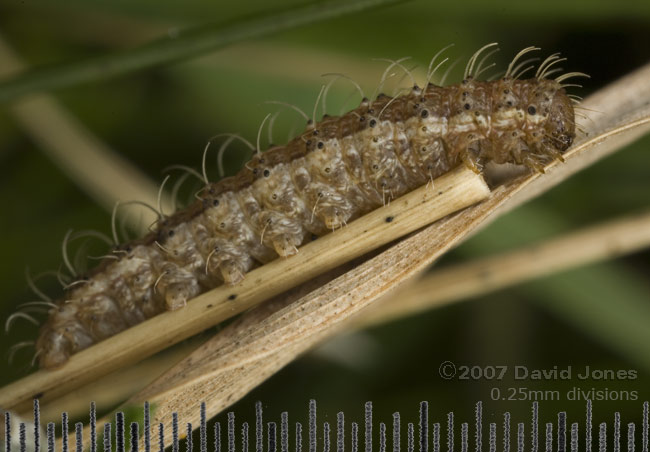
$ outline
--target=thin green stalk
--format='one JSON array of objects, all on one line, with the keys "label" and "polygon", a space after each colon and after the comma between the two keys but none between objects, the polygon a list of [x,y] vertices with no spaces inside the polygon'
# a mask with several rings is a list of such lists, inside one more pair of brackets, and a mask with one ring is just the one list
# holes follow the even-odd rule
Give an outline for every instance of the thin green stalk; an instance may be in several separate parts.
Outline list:
[{"label": "thin green stalk", "polygon": [[241,19],[237,22],[226,24],[214,24],[182,31],[178,35],[159,39],[137,48],[63,65],[31,70],[8,79],[0,83],[0,104],[34,92],[40,92],[91,81],[105,79],[127,73],[198,56],[237,42],[270,34],[370,8],[399,3],[406,0],[336,0],[312,4],[270,14],[262,14]]}]

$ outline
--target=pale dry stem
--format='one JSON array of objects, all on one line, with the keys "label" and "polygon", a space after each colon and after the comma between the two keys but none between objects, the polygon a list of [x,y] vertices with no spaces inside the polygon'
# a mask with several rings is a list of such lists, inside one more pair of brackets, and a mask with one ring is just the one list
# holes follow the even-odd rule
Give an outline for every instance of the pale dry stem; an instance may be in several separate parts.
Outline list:
[{"label": "pale dry stem", "polygon": [[456,301],[480,295],[522,282],[593,262],[610,259],[645,248],[650,246],[650,211],[640,214],[624,217],[602,224],[589,227],[548,240],[505,253],[478,259],[439,270],[424,277],[393,296],[389,297],[358,319],[357,327],[366,327],[388,322]]}]

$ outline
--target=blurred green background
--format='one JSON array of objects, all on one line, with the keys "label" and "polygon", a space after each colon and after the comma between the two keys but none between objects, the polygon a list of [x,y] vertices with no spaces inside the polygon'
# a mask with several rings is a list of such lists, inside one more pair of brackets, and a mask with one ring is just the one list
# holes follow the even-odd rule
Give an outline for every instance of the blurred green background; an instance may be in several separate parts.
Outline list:
[{"label": "blurred green background", "polygon": [[[569,60],[562,67],[592,75],[575,93],[585,96],[650,60],[650,1],[630,1],[519,2],[508,0],[459,2],[414,1],[360,12],[235,44],[197,58],[55,90],[56,99],[98,137],[156,181],[162,181],[164,168],[175,163],[199,168],[204,144],[213,134],[236,131],[253,142],[263,116],[279,108],[262,103],[277,100],[294,104],[311,114],[325,72],[346,73],[372,94],[386,64],[372,59],[412,56],[408,63],[426,67],[433,54],[450,43],[456,44],[445,55],[461,59],[449,79],[459,81],[466,59],[480,46],[497,40],[502,50],[491,58],[502,70],[520,48],[536,44],[545,56],[558,51]],[[288,366],[233,407],[241,420],[253,421],[253,401],[262,400],[269,418],[289,409],[293,420],[305,420],[309,398],[318,400],[320,419],[334,424],[336,412],[344,409],[348,417],[362,423],[364,401],[374,400],[376,419],[389,423],[392,411],[402,411],[405,421],[416,421],[419,401],[430,400],[432,423],[453,409],[461,416],[470,416],[476,400],[484,400],[486,422],[500,422],[502,409],[523,417],[531,410],[529,401],[490,401],[490,388],[558,389],[564,394],[572,388],[638,391],[639,402],[596,401],[594,422],[612,419],[609,413],[620,409],[624,422],[640,420],[640,401],[650,399],[650,253],[646,251],[528,283],[335,340]],[[200,2],[106,0],[29,1],[0,1],[0,34],[30,66],[62,65],[99,55],[123,51],[187,28],[214,22],[224,24],[309,3],[297,1]],[[35,273],[60,268],[62,239],[68,229],[96,229],[110,234],[110,215],[62,173],[16,124],[5,103],[0,110],[0,250],[0,318],[4,321],[21,302],[32,301],[23,273],[27,265]],[[640,211],[650,206],[650,137],[646,137],[502,218],[442,259],[440,266],[515,247],[621,215]],[[639,378],[629,381],[445,381],[438,374],[438,366],[447,359],[459,365],[522,365],[531,368],[563,368],[636,369]],[[584,402],[567,401],[564,395],[560,401],[542,403],[541,420],[555,422],[555,410],[568,410],[570,421],[582,421]],[[280,144],[304,126],[300,117],[287,108],[276,120],[272,139]],[[353,106],[352,85],[339,80],[328,98],[329,113]],[[19,320],[0,346],[3,361],[11,344],[35,338],[37,328]],[[0,371],[0,385],[25,376],[32,351],[21,350],[14,365]],[[226,174],[232,174],[250,154],[235,142],[226,157]],[[39,284],[47,294],[58,294],[58,284],[50,277]],[[215,158],[209,161],[209,176],[217,178]],[[182,196],[191,197],[192,187],[186,185]]]}]

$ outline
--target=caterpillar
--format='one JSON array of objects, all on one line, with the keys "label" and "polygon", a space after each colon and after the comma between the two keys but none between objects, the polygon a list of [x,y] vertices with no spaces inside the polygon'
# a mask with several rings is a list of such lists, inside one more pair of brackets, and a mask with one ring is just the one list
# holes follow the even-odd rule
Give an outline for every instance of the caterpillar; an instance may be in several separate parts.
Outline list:
[{"label": "caterpillar", "polygon": [[586,75],[575,71],[548,78],[560,70],[552,67],[563,60],[555,53],[539,64],[535,77],[521,80],[522,73],[534,68],[522,56],[539,48],[527,47],[516,55],[501,78],[490,81],[479,80],[487,55],[478,60],[484,51],[495,46],[495,42],[478,50],[468,61],[462,82],[442,87],[429,82],[435,71],[447,59],[431,70],[440,52],[432,59],[423,88],[415,84],[406,93],[392,97],[380,93],[373,101],[364,97],[358,107],[340,116],[325,116],[319,121],[309,120],[305,130],[285,145],[256,153],[236,175],[206,185],[191,205],[159,220],[155,230],[144,237],[116,247],[99,265],[69,286],[63,297],[49,307],[49,317],[41,327],[35,346],[39,366],[49,369],[64,365],[71,355],[163,311],[183,308],[188,300],[219,284],[236,284],[253,268],[280,257],[287,258],[298,252],[303,243],[340,227],[462,164],[479,174],[488,162],[517,164],[542,173],[546,164],[561,157],[576,137],[574,99],[565,92],[567,78]]}]

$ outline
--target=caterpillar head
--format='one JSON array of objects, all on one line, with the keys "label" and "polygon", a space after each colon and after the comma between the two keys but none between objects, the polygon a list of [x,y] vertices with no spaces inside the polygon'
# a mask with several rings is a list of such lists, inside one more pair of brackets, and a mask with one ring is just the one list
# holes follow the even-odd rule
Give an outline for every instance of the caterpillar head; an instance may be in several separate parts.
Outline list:
[{"label": "caterpillar head", "polygon": [[575,138],[575,117],[572,100],[567,95],[563,88],[558,86],[552,98],[551,103],[544,128],[546,136],[552,137],[552,145],[561,152],[565,151],[573,142]]},{"label": "caterpillar head", "polygon": [[527,103],[525,107],[528,118],[541,127],[544,137],[542,141],[549,146],[561,152],[565,151],[573,142],[575,138],[575,118],[572,100],[567,95],[564,89],[559,83],[553,80],[540,80],[535,89],[531,91],[527,97]]}]

